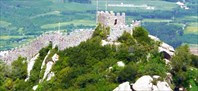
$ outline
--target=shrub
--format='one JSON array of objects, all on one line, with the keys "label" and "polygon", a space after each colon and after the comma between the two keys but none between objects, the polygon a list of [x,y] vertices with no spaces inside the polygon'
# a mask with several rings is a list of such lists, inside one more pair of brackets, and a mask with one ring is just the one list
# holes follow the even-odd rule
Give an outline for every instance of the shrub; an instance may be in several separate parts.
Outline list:
[{"label": "shrub", "polygon": [[148,32],[142,27],[136,27],[133,31],[133,36],[137,41],[139,43],[145,44],[143,43],[147,44],[150,44],[151,39],[148,37]]},{"label": "shrub", "polygon": [[118,82],[121,83],[126,81],[130,81],[134,82],[137,74],[137,66],[133,64],[130,64],[126,66],[118,75]]}]

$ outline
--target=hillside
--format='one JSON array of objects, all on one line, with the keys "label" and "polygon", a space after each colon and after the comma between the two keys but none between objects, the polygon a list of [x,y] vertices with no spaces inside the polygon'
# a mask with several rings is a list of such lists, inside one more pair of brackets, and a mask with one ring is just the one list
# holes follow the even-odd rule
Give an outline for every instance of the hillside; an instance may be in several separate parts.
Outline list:
[{"label": "hillside", "polygon": [[113,91],[187,91],[198,91],[198,57],[197,53],[198,47],[198,43],[197,39],[198,35],[198,19],[197,15],[198,4],[198,0],[0,0],[0,91]]},{"label": "hillside", "polygon": [[[59,22],[60,24],[60,29],[64,31],[70,32],[75,29],[82,28],[94,28],[96,24],[95,20],[96,8],[96,0],[41,0],[37,1],[25,0],[0,0],[0,11],[1,9],[0,18],[0,50],[6,50],[14,48],[31,41],[36,37],[40,35],[45,32],[58,30]],[[198,4],[197,0],[185,0],[185,5],[190,9],[184,9],[180,7],[180,6],[176,4],[178,0],[108,0],[107,4],[131,4],[137,6],[137,7],[107,7],[107,11],[126,12],[127,17],[127,24],[131,23],[131,20],[141,20],[143,24],[142,25],[148,30],[150,34],[157,36],[162,40],[175,48],[185,43],[190,44],[197,44],[197,35],[198,37],[197,30],[197,14]],[[106,0],[99,0],[99,10],[106,10]],[[150,6],[155,8],[151,10],[149,7],[137,8],[140,6],[145,6],[145,5]],[[183,0],[179,0],[179,1],[183,2]]]},{"label": "hillside", "polygon": [[[132,87],[137,90],[141,87],[135,86],[143,82],[139,79],[144,79],[148,80],[148,83],[155,85],[158,90],[163,89],[164,84],[168,85],[169,89],[177,89],[182,88],[186,89],[190,91],[195,91],[198,87],[198,78],[197,74],[198,70],[197,59],[198,57],[189,53],[188,46],[183,46],[179,47],[175,50],[174,55],[170,55],[165,52],[160,52],[159,48],[163,47],[163,42],[152,37],[149,37],[149,33],[145,29],[141,27],[137,27],[133,29],[133,35],[125,31],[115,42],[108,42],[107,38],[109,34],[109,28],[102,25],[98,25],[93,33],[92,37],[86,41],[82,42],[76,46],[67,48],[63,50],[59,50],[58,46],[54,47],[52,46],[56,46],[51,42],[47,47],[41,49],[38,54],[33,57],[29,60],[25,58],[20,57],[16,60],[12,62],[10,66],[3,63],[0,64],[0,90],[3,91],[29,91],[33,90],[40,91],[95,91],[120,91],[121,85],[124,85],[131,90],[129,83],[134,83]],[[172,58],[167,57],[168,55]]]}]

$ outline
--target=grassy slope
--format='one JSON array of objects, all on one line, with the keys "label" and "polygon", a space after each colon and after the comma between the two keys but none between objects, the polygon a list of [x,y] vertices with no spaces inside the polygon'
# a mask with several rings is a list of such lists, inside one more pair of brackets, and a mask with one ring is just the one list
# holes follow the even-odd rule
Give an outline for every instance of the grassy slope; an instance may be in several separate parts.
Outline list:
[{"label": "grassy slope", "polygon": [[194,23],[190,23],[187,27],[184,32],[186,34],[197,34],[198,36],[198,22],[192,22]]}]

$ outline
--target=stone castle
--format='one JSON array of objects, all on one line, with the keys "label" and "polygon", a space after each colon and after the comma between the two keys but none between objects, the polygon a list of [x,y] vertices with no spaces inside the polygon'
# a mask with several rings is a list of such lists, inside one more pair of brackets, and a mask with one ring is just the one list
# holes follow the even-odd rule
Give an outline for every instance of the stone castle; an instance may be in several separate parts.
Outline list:
[{"label": "stone castle", "polygon": [[119,14],[121,13],[116,13],[116,14],[112,11],[108,12],[108,11],[103,12],[105,11],[98,11],[97,14],[97,23],[100,23],[106,26],[112,27],[115,26],[125,25],[125,13]]},{"label": "stone castle", "polygon": [[[59,50],[63,50],[66,48],[76,46],[80,44],[80,42],[85,41],[90,38],[91,38],[93,33],[93,29],[80,29],[67,34],[61,34],[60,32],[56,31],[57,32],[52,32],[46,33],[37,38],[31,42],[26,44],[28,44],[29,45],[25,45],[11,49],[12,50],[2,51],[0,53],[0,60],[2,60],[6,63],[9,64],[14,60],[15,60],[20,56],[28,58],[26,59],[28,60],[32,58],[34,56],[39,52],[39,50],[48,45],[50,41],[54,44],[52,45],[57,45],[59,49]],[[129,25],[126,25],[125,18],[125,13],[116,13],[116,15],[113,11],[107,12],[109,11],[98,11],[97,14],[97,23],[99,23],[107,27],[110,27],[110,33],[108,36],[107,41],[112,42],[116,41],[123,33],[124,31],[128,32],[132,34],[132,29],[136,26],[140,26],[140,21],[133,22]]]},{"label": "stone castle", "polygon": [[110,34],[108,35],[109,37],[107,39],[112,42],[117,40],[123,33],[125,31],[130,33],[131,34],[133,33],[132,29],[135,27],[140,26],[140,23],[142,22],[138,21],[132,21],[130,25],[127,25],[125,19],[126,21],[126,18],[125,13],[115,13],[112,11],[108,12],[110,11],[98,11],[97,14],[97,23],[99,23],[105,26],[106,27],[110,27]]},{"label": "stone castle", "polygon": [[105,26],[109,26],[111,28],[116,27],[120,27],[125,26],[132,27],[141,26],[141,21],[132,21],[130,25],[127,25],[125,19],[126,21],[126,17],[124,12],[120,13],[115,13],[112,11],[97,11],[97,15],[96,16],[97,20],[96,22],[104,25]]},{"label": "stone castle", "polygon": [[[1,51],[0,54],[0,59],[9,64],[14,60],[15,60],[20,56],[25,57],[29,60],[30,59],[38,53],[40,49],[41,49],[49,44],[49,42],[50,40],[53,44],[58,46],[59,50],[63,50],[66,48],[76,46],[81,43],[79,42],[85,41],[91,37],[93,33],[93,29],[78,29],[80,30],[76,30],[68,34],[62,34],[57,31],[55,32],[51,32],[45,33],[38,37],[36,39],[29,43],[26,43],[29,45],[25,45],[11,49],[12,50]],[[130,25],[126,25],[125,18],[125,13],[116,13],[116,15],[113,11],[107,12],[109,11],[98,11],[97,14],[97,23],[99,23],[107,27],[110,27],[110,33],[108,36],[107,40],[112,42],[117,40],[118,37],[122,35],[124,31],[126,31],[132,33],[132,28],[135,26],[139,26],[140,24],[140,22],[132,22],[132,24]]]}]

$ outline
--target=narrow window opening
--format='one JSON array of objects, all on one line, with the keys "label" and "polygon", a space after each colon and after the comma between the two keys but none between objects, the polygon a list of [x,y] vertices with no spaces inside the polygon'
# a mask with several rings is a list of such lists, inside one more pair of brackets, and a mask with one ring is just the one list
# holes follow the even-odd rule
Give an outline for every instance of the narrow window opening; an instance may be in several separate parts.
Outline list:
[{"label": "narrow window opening", "polygon": [[117,23],[117,19],[115,19],[114,25],[118,24]]}]

